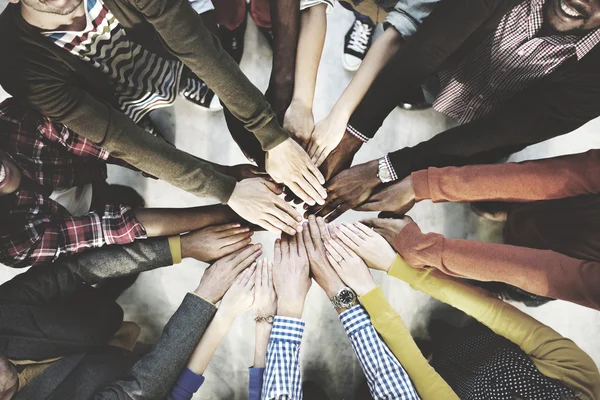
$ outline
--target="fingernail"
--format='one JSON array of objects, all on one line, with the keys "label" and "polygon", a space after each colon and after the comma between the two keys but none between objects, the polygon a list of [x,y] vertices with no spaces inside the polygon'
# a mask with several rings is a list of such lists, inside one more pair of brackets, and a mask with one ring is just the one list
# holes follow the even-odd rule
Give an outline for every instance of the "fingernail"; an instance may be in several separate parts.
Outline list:
[{"label": "fingernail", "polygon": [[301,216],[297,216],[296,219],[298,222],[302,222],[302,217]]},{"label": "fingernail", "polygon": [[303,225],[299,225],[296,229],[297,232],[302,232],[303,228]]},{"label": "fingernail", "polygon": [[304,222],[303,225],[304,228],[308,227],[308,222]]},{"label": "fingernail", "polygon": [[262,246],[262,244],[256,244],[255,247],[257,248],[261,248]]},{"label": "fingernail", "polygon": [[233,227],[239,227],[242,225],[238,223],[233,225],[235,226]]},{"label": "fingernail", "polygon": [[312,200],[309,200],[308,203],[310,206],[314,206],[315,204],[316,203]]}]

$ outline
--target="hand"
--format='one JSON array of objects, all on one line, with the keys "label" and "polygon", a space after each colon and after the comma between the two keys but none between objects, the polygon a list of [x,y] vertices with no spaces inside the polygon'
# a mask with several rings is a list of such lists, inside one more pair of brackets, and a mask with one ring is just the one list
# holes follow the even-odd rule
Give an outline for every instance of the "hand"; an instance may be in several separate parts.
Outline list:
[{"label": "hand", "polygon": [[369,227],[372,227],[374,231],[383,237],[389,244],[393,246],[396,238],[403,228],[410,224],[414,222],[411,217],[405,216],[401,218],[388,219],[380,218],[386,214],[381,213],[378,218],[368,219],[361,221],[364,224]]},{"label": "hand", "polygon": [[255,277],[257,264],[253,263],[250,268],[248,268],[240,273],[224,296],[218,311],[234,319],[249,310],[253,305],[255,294]]},{"label": "hand", "polygon": [[338,145],[329,155],[321,165],[320,168],[327,182],[329,180],[343,170],[350,168],[355,154],[360,149],[364,142],[361,141],[350,133],[345,132],[340,143]]},{"label": "hand", "polygon": [[415,194],[411,175],[401,181],[388,186],[373,194],[371,196],[366,202],[356,208],[357,211],[384,211],[391,212],[398,215],[403,215],[412,209],[415,203]]},{"label": "hand", "polygon": [[285,114],[283,126],[302,147],[306,149],[311,137],[311,135],[315,126],[312,109],[296,102],[292,101]]},{"label": "hand", "polygon": [[268,179],[268,174],[255,165],[249,164],[239,164],[231,166],[227,166],[224,173],[235,178],[238,182],[246,179],[259,178],[263,178]]},{"label": "hand", "polygon": [[291,138],[289,138],[266,153],[266,170],[269,174],[277,183],[281,183],[288,187],[298,196],[310,205],[319,204],[324,204],[327,194],[326,190],[322,186],[325,182],[324,178],[316,166],[311,162],[309,157],[299,144]]},{"label": "hand", "polygon": [[330,222],[334,220],[345,212],[361,204],[369,198],[374,190],[381,182],[377,176],[378,168],[378,161],[374,160],[367,163],[355,166],[347,170],[343,171],[330,181],[327,186],[329,194],[326,205],[319,207],[310,207],[308,213],[326,217],[326,222]]},{"label": "hand", "polygon": [[327,226],[322,217],[315,218],[312,214],[308,219],[308,223],[305,223],[302,234],[309,261],[310,269],[314,278],[317,283],[326,293],[331,300],[336,293],[345,286],[344,284],[328,261],[323,240],[331,239]]},{"label": "hand", "polygon": [[325,241],[325,246],[327,250],[327,257],[329,262],[342,280],[360,296],[364,295],[376,287],[374,280],[366,264],[359,256],[338,240],[329,239]]},{"label": "hand", "polygon": [[278,315],[300,318],[303,311],[305,299],[312,282],[309,276],[309,263],[302,235],[298,235],[291,237],[285,236],[275,242],[274,253],[273,282],[278,298]]},{"label": "hand", "polygon": [[200,261],[207,262],[221,258],[245,247],[250,244],[253,233],[248,227],[243,227],[238,223],[216,226],[212,226],[191,232],[181,237],[181,249],[183,258],[190,257]]},{"label": "hand", "polygon": [[245,248],[237,252],[222,258],[206,269],[202,277],[199,286],[194,292],[199,296],[213,304],[217,303],[231,286],[239,274],[249,266],[255,262],[258,257],[262,254],[261,245],[257,244]]},{"label": "hand", "polygon": [[283,192],[275,183],[259,178],[247,179],[237,183],[233,192],[227,204],[239,215],[251,223],[259,225],[276,234],[287,233],[291,235],[295,234],[296,230],[301,231],[301,224],[302,218],[298,212],[289,204],[277,196]]},{"label": "hand", "polygon": [[277,309],[277,298],[273,282],[273,263],[267,260],[263,259],[258,262],[255,277],[255,296],[254,309],[255,307],[257,317],[262,317],[275,316]]},{"label": "hand", "polygon": [[335,234],[336,238],[346,245],[349,248],[363,259],[370,268],[387,272],[394,261],[396,257],[396,252],[384,238],[373,230],[359,222],[354,222],[354,224],[349,224],[343,223],[337,227]]},{"label": "hand", "polygon": [[308,154],[311,158],[312,162],[319,166],[321,165],[333,150],[337,147],[345,133],[347,125],[347,120],[335,118],[330,115],[315,125],[308,148]]}]

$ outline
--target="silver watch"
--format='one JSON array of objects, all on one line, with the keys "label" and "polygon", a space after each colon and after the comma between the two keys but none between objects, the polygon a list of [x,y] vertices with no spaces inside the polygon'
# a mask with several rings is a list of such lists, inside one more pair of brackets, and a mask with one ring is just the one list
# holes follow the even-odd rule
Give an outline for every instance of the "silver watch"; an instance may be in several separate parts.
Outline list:
[{"label": "silver watch", "polygon": [[354,291],[348,287],[344,287],[335,294],[331,300],[332,305],[336,308],[342,308],[349,309],[355,305],[357,297]]},{"label": "silver watch", "polygon": [[379,159],[378,164],[378,173],[377,175],[380,180],[382,183],[386,183],[390,182],[394,180],[387,165],[385,157],[383,157]]}]

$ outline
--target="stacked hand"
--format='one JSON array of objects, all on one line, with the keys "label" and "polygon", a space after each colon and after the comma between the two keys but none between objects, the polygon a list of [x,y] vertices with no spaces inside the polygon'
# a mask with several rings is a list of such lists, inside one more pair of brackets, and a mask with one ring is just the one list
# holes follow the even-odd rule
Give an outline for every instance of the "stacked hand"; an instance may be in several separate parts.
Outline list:
[{"label": "stacked hand", "polygon": [[311,135],[315,126],[312,109],[292,101],[285,114],[283,126],[302,147],[306,149],[310,141]]},{"label": "stacked hand", "polygon": [[256,263],[252,263],[251,267],[241,272],[227,291],[222,299],[219,311],[229,316],[233,319],[249,310],[253,306],[255,295],[255,278],[257,267]]},{"label": "stacked hand", "polygon": [[322,186],[325,182],[324,177],[299,144],[294,139],[289,138],[266,153],[266,170],[275,182],[283,184],[293,191],[300,198],[310,205],[323,204],[327,195],[327,191]]},{"label": "stacked hand", "polygon": [[257,244],[245,248],[237,252],[224,257],[220,259],[211,266],[206,269],[198,287],[195,291],[197,295],[210,302],[215,304],[221,299],[237,278],[239,274],[254,263],[262,253],[261,249],[261,245]]},{"label": "stacked hand", "polygon": [[309,276],[309,262],[302,234],[291,237],[285,236],[280,240],[275,241],[274,253],[273,276],[273,282],[275,290],[278,296],[277,310],[279,315],[300,318],[303,311],[305,299],[311,284],[311,280]]},{"label": "stacked hand", "polygon": [[356,208],[357,211],[385,211],[400,215],[407,213],[415,205],[415,193],[411,176],[409,176],[401,181],[384,188],[371,195],[366,202]]},{"label": "stacked hand", "polygon": [[182,258],[191,257],[204,262],[209,262],[221,258],[237,251],[245,247],[250,244],[253,233],[249,227],[242,226],[238,223],[229,224],[209,227],[194,231],[181,237],[181,242]]},{"label": "stacked hand", "polygon": [[341,119],[329,116],[316,124],[310,138],[310,143],[307,148],[308,154],[311,158],[312,162],[319,166],[322,164],[329,155],[338,145],[342,139],[346,130],[347,122]]},{"label": "stacked hand", "polygon": [[254,306],[257,317],[265,318],[275,315],[277,310],[277,297],[274,286],[273,279],[273,263],[267,260],[263,259],[258,262],[257,269],[255,276],[255,299]]},{"label": "stacked hand", "polygon": [[337,226],[336,233],[336,237],[345,245],[364,260],[370,268],[383,271],[387,271],[394,261],[396,257],[396,252],[384,238],[373,230],[358,221],[353,224],[349,224],[343,223]]},{"label": "stacked hand", "polygon": [[410,217],[406,216],[399,218],[381,218],[386,213],[380,213],[379,218],[367,219],[362,222],[366,225],[373,228],[374,232],[380,235],[392,246],[393,246],[397,236],[406,226],[414,222]]},{"label": "stacked hand", "polygon": [[364,261],[353,251],[338,239],[329,239],[325,241],[325,246],[327,250],[327,256],[328,260],[338,275],[348,286],[354,290],[357,295],[361,296],[372,290],[376,285],[370,272]]}]

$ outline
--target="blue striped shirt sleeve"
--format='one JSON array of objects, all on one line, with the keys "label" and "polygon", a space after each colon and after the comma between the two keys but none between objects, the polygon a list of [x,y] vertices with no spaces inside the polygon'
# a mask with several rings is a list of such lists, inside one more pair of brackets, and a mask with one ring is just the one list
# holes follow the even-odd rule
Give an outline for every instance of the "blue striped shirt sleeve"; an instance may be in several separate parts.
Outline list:
[{"label": "blue striped shirt sleeve", "polygon": [[394,399],[409,400],[419,400],[417,393],[408,375],[402,366],[376,332],[366,311],[360,305],[356,305],[339,316],[366,377],[370,392],[374,400],[390,400]]},{"label": "blue striped shirt sleeve", "polygon": [[269,343],[267,349],[266,360],[262,396],[262,400],[302,400],[302,385],[299,361],[300,344],[303,336],[305,323],[301,320],[294,318],[276,316],[274,321]]}]

